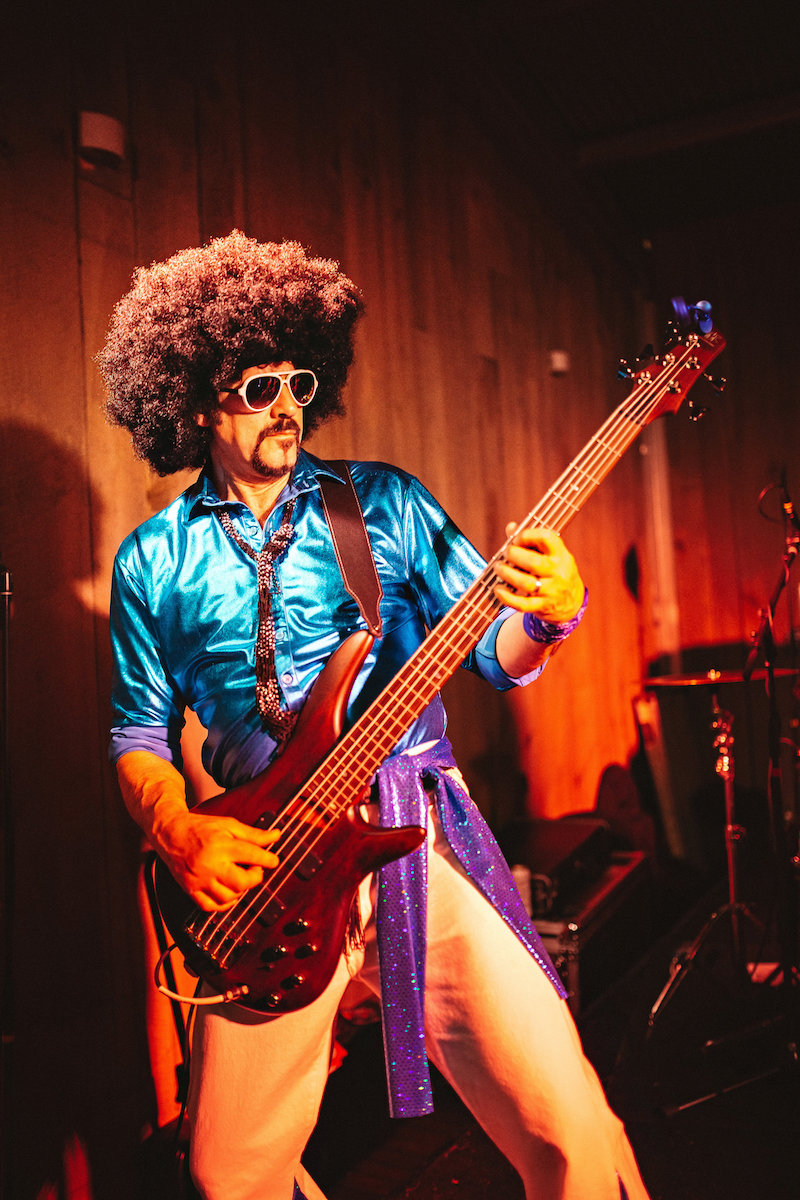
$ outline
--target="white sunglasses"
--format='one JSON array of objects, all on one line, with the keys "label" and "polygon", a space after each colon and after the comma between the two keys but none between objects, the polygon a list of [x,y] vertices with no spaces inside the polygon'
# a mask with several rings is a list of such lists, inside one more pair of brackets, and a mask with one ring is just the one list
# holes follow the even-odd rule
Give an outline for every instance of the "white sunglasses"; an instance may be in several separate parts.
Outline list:
[{"label": "white sunglasses", "polygon": [[313,398],[318,387],[318,381],[313,371],[300,369],[283,372],[261,372],[251,375],[239,389],[221,387],[220,391],[239,395],[248,409],[254,412],[262,412],[269,408],[277,399],[285,382],[294,400],[301,407],[309,404]]}]

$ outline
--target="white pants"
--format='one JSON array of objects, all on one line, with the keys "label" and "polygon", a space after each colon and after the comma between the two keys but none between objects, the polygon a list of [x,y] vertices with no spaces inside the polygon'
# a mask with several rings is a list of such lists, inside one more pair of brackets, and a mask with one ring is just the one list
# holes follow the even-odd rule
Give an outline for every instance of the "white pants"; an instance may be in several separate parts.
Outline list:
[{"label": "white pants", "polygon": [[[534,959],[466,876],[448,846],[434,814],[429,827],[426,999],[426,1043],[429,1056],[523,1179],[527,1200],[619,1200],[621,1179],[631,1200],[648,1200],[624,1128],[608,1106],[596,1074],[584,1056],[570,1012]],[[234,1007],[199,1009],[194,1039],[190,1094],[191,1166],[195,1183],[206,1200],[291,1200],[296,1177],[308,1200],[325,1200],[300,1165],[300,1157],[315,1125],[328,1074],[332,1032],[340,1000],[351,977],[359,977],[378,995],[379,984],[374,920],[366,919],[366,950],[341,961],[325,992],[304,1010],[270,1019]],[[374,895],[366,881],[361,894],[365,919],[370,917]]]}]

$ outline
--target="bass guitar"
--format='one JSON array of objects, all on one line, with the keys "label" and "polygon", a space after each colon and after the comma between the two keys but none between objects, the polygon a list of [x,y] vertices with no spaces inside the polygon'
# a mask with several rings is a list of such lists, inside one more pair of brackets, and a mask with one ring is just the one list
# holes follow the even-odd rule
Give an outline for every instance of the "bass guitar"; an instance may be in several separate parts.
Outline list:
[{"label": "bass guitar", "polygon": [[[261,1013],[283,1013],[302,1008],[319,996],[331,979],[344,946],[353,903],[360,881],[380,866],[417,848],[426,835],[417,825],[386,830],[369,825],[358,812],[359,802],[382,762],[480,639],[502,607],[493,590],[498,578],[494,569],[511,544],[508,538],[459,601],[435,627],[352,728],[342,733],[350,692],[374,639],[366,630],[351,634],[331,657],[312,688],[285,751],[254,779],[202,803],[195,811],[235,817],[256,827],[280,827],[281,836],[273,846],[281,864],[224,912],[202,912],[182,890],[160,859],[155,862],[155,889],[163,919],[188,968],[224,999]],[[688,307],[675,301],[679,322],[671,325],[665,348],[625,371],[633,383],[628,396],[600,428],[521,524],[563,530],[645,427],[665,412],[676,412],[694,383],[726,345],[723,337],[712,329],[707,304]]]}]

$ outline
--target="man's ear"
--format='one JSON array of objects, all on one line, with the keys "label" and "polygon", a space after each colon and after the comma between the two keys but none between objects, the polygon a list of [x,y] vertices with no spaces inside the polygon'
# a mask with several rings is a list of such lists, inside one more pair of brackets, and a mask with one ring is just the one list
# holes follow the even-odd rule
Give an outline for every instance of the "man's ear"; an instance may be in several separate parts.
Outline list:
[{"label": "man's ear", "polygon": [[195,421],[198,426],[203,427],[209,427],[212,423],[212,419],[210,415],[203,413],[197,413],[195,416]]}]

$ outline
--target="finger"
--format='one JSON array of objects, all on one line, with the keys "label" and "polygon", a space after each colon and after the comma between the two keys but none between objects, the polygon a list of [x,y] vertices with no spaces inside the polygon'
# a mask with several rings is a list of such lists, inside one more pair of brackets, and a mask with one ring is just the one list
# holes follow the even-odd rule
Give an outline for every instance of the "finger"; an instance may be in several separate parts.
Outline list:
[{"label": "finger", "polygon": [[231,908],[239,900],[242,893],[233,891],[228,888],[210,888],[194,891],[187,889],[192,900],[205,912],[221,912]]},{"label": "finger", "polygon": [[500,601],[504,604],[518,611],[538,614],[544,611],[547,603],[541,600],[538,594],[523,593],[509,589],[502,585],[496,585],[494,591]]},{"label": "finger", "polygon": [[519,530],[514,540],[515,545],[523,545],[529,548],[534,548],[543,554],[552,556],[558,553],[563,547],[563,543],[558,533],[545,527],[530,526]]},{"label": "finger", "polygon": [[236,819],[231,819],[230,833],[240,839],[256,845],[265,846],[273,843],[280,837],[282,830],[278,827],[263,829],[241,822]]},{"label": "finger", "polygon": [[261,866],[247,866],[231,863],[210,879],[197,886],[198,894],[204,897],[215,908],[223,910],[232,906],[240,897],[263,883],[265,872]]},{"label": "finger", "polygon": [[272,869],[278,865],[279,861],[278,855],[273,851],[247,841],[242,841],[235,839],[225,847],[225,859],[243,867],[255,867]]},{"label": "finger", "polygon": [[191,874],[181,885],[194,902],[200,906],[204,911],[221,911],[231,907],[248,888],[232,887],[216,876],[201,879]]},{"label": "finger", "polygon": [[505,583],[511,588],[522,594],[531,595],[539,595],[545,586],[548,578],[545,573],[530,569],[527,561],[519,567],[508,563],[498,564],[496,572]]},{"label": "finger", "polygon": [[554,564],[551,557],[533,549],[516,544],[512,544],[506,552],[504,560],[500,560],[500,566],[504,563],[509,564],[536,576],[548,575],[553,573]]},{"label": "finger", "polygon": [[235,863],[231,865],[220,877],[220,881],[233,891],[241,894],[259,885],[264,881],[265,869],[260,865]]}]

